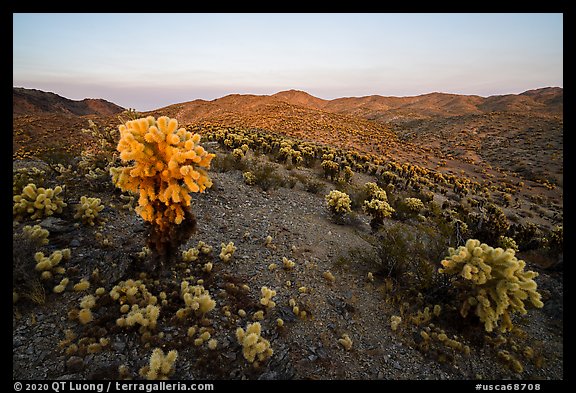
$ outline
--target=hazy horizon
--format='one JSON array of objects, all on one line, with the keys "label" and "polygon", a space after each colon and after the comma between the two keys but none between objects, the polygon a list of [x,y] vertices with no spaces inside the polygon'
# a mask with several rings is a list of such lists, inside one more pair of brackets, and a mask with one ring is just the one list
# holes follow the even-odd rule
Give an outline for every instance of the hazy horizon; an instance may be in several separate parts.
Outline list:
[{"label": "hazy horizon", "polygon": [[452,94],[487,96],[513,94],[545,87],[563,87],[563,14],[123,14],[88,14],[13,14],[13,86],[49,91],[70,99],[102,98],[124,107],[145,111],[196,99],[211,100],[231,94],[269,95],[291,89],[303,91],[322,99],[376,95],[399,97],[415,96],[436,92]]}]

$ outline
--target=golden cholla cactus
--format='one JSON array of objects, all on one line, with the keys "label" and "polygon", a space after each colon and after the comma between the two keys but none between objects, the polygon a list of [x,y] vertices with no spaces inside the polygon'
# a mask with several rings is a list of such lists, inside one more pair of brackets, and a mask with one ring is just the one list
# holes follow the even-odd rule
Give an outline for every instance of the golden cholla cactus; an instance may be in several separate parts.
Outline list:
[{"label": "golden cholla cactus", "polygon": [[539,274],[532,271],[524,271],[525,262],[516,258],[514,249],[504,250],[500,248],[495,249],[475,239],[468,239],[465,245],[457,249],[449,248],[449,256],[442,261],[443,268],[439,269],[440,273],[453,275],[456,280],[463,280],[472,285],[464,285],[464,300],[460,312],[462,316],[466,317],[470,309],[474,309],[476,314],[485,325],[485,330],[490,332],[502,321],[500,329],[503,333],[512,329],[511,312],[527,313],[524,302],[527,298],[534,306],[539,308],[543,307],[540,293],[536,292],[537,284],[533,279]]},{"label": "golden cholla cactus", "polygon": [[207,152],[199,143],[201,138],[199,134],[193,134],[184,128],[178,128],[177,120],[163,116],[156,119],[151,116],[130,121],[119,126],[120,138],[117,148],[120,153],[120,158],[127,166],[110,169],[113,183],[122,190],[139,194],[137,211],[143,219],[159,227],[161,231],[174,224],[181,224],[191,200],[190,192],[202,192],[207,188],[211,187],[212,183],[207,174],[202,168],[208,168],[215,155]]}]

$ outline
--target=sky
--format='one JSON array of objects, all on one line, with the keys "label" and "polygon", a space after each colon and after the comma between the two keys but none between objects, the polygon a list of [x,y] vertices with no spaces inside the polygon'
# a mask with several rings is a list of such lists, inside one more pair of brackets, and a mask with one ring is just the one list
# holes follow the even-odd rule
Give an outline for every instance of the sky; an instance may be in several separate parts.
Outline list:
[{"label": "sky", "polygon": [[487,96],[519,93],[531,89],[550,86],[563,87],[563,17],[562,13],[414,14],[373,14],[351,13],[243,14],[63,13],[14,13],[13,18],[13,86],[50,91],[70,99],[103,98],[124,107],[144,111],[196,99],[210,100],[230,94],[270,94],[289,89],[303,90],[322,99],[379,94],[385,96],[412,96],[434,92]]}]

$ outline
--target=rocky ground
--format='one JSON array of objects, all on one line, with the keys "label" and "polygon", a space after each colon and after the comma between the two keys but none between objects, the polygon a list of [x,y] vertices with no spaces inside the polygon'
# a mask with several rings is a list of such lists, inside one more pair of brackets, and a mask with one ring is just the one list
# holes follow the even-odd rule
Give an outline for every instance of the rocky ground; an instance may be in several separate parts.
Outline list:
[{"label": "rocky ground", "polygon": [[[117,193],[75,190],[81,194],[101,197],[106,207],[101,214],[107,221],[100,227],[76,226],[70,216],[43,219],[39,224],[50,231],[49,249],[70,247],[72,256],[65,266],[72,283],[88,277],[92,286],[85,292],[46,293],[45,303],[18,302],[13,309],[13,379],[90,379],[119,378],[118,367],[125,364],[132,378],[140,378],[137,371],[146,364],[154,347],[179,350],[173,379],[478,379],[563,379],[563,294],[562,273],[545,271],[528,263],[528,268],[541,273],[537,280],[545,304],[543,309],[529,309],[527,316],[515,318],[514,340],[498,348],[488,345],[477,330],[453,330],[439,317],[434,322],[470,346],[470,354],[420,350],[419,330],[404,318],[396,332],[390,328],[390,316],[401,314],[400,305],[389,298],[383,276],[376,274],[373,283],[367,280],[368,271],[377,272],[373,247],[367,240],[371,235],[368,216],[358,213],[343,223],[336,223],[326,209],[323,197],[329,187],[316,194],[305,191],[299,182],[293,189],[283,187],[266,191],[243,183],[241,171],[210,172],[215,185],[204,194],[194,195],[193,209],[198,221],[197,231],[182,249],[193,247],[201,240],[212,246],[214,268],[211,273],[197,273],[192,266],[193,274],[202,280],[217,304],[204,323],[218,342],[217,350],[195,345],[185,336],[189,324],[176,321],[170,307],[161,311],[157,331],[164,337],[156,337],[146,346],[137,330],[116,329],[114,322],[118,315],[116,304],[100,300],[94,310],[95,321],[84,326],[69,317],[69,311],[78,307],[81,298],[102,285],[108,292],[118,281],[138,277],[136,255],[146,243],[146,226],[133,210],[121,209]],[[276,290],[276,307],[265,313],[262,336],[269,340],[275,354],[257,369],[244,360],[234,331],[252,321],[251,316],[259,309],[260,289],[263,285]],[[70,342],[63,342],[67,328],[75,332],[77,345],[82,337],[107,338],[110,344],[93,353],[82,351],[66,354]],[[148,283],[151,292],[174,289],[189,273],[175,266],[159,279]],[[497,354],[500,349],[506,349],[520,359],[524,369],[520,374],[513,372]],[[229,264],[219,260],[220,244],[233,241],[237,249]],[[288,303],[292,297],[309,314],[304,318],[296,317]],[[297,265],[290,272],[282,268],[282,257],[292,259]],[[350,351],[337,342],[346,333],[353,340]],[[530,359],[522,357],[522,351],[529,344],[536,353]],[[249,290],[230,290],[230,283],[249,286]],[[333,273],[335,281],[331,282],[322,276],[327,270]],[[282,329],[276,326],[277,317],[286,321]],[[405,301],[411,304],[410,312],[417,310],[412,298]],[[237,316],[240,307],[248,313],[246,317]],[[232,312],[231,318],[224,315],[225,305]],[[277,270],[269,270],[270,263],[278,264]],[[272,243],[265,245],[266,236],[272,236]],[[14,234],[25,224],[17,223]]]}]

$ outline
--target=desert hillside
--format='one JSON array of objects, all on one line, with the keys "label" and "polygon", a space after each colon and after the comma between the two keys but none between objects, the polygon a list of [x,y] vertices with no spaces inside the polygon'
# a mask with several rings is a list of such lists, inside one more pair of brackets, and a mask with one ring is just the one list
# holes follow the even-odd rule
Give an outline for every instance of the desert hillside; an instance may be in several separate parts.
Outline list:
[{"label": "desert hillside", "polygon": [[[516,95],[486,97],[434,93],[416,97],[364,97],[324,100],[294,89],[267,96],[231,95],[210,101],[194,100],[143,113],[125,110],[104,100],[71,101],[48,92],[14,90],[13,150],[13,379],[57,379],[314,380],[320,379],[405,380],[505,380],[526,381],[563,380],[563,90],[556,88],[537,89]],[[155,116],[155,128],[137,118]],[[161,123],[160,116],[172,117],[179,123]],[[120,140],[119,124],[129,127]]]},{"label": "desert hillside", "polygon": [[55,114],[54,113],[79,116],[92,114],[99,115],[113,115],[121,112],[125,109],[104,99],[92,99],[88,98],[78,101],[68,99],[53,93],[34,89],[18,88],[13,88],[13,116],[28,115]]}]

